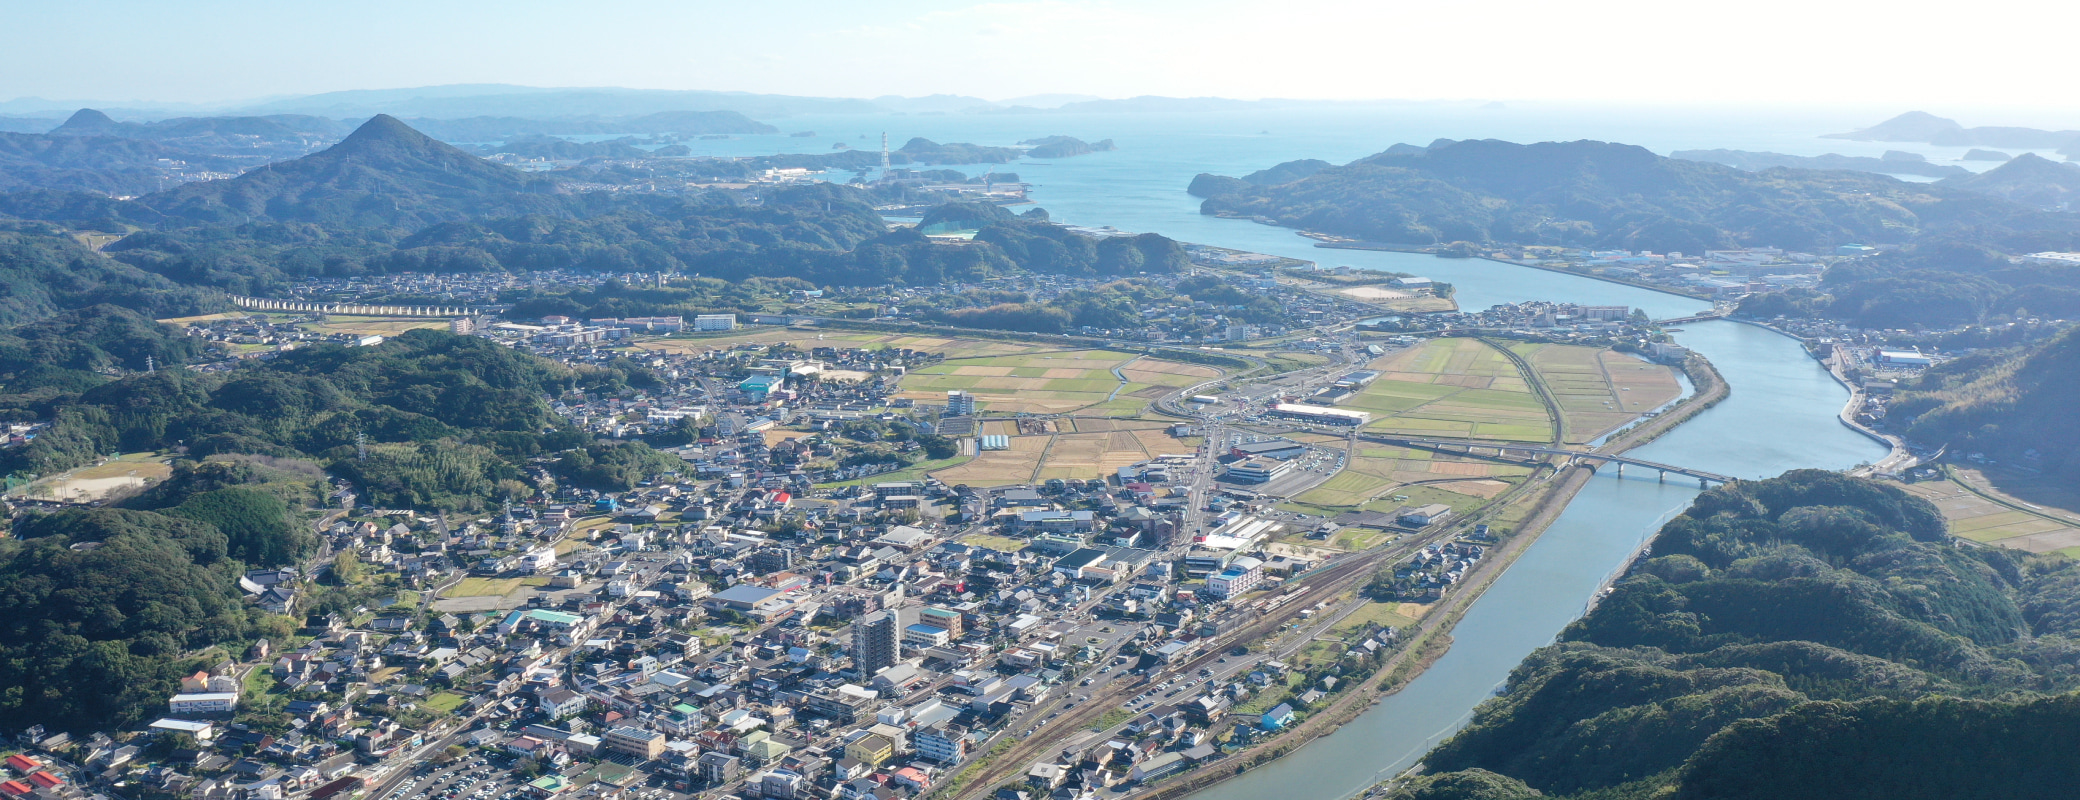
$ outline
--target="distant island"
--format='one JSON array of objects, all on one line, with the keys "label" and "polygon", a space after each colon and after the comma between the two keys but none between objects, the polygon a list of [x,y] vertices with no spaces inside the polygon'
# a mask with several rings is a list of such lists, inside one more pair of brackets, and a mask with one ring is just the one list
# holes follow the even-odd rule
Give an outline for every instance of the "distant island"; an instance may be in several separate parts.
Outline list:
[{"label": "distant island", "polygon": [[1034,158],[1062,158],[1116,150],[1112,139],[1106,139],[1093,143],[1088,143],[1072,137],[1057,135],[1022,141],[1018,144],[1031,147],[1024,155]]},{"label": "distant island", "polygon": [[[2068,238],[2080,231],[2080,216],[2040,216],[2035,209],[1961,187],[1909,183],[1874,173],[1786,168],[1760,173],[1700,161],[1661,157],[1637,146],[1590,141],[1519,144],[1497,140],[1439,141],[1425,147],[1404,145],[1337,167],[1294,161],[1244,179],[1204,174],[1193,180],[1189,191],[1203,198],[1202,214],[1249,218],[1373,243],[1427,247],[1458,243],[1544,245],[1691,253],[1745,246],[1772,246],[1823,253],[1846,243],[1904,243],[1952,233],[2024,249],[2048,236]],[[1929,169],[1926,163],[1902,160],[1870,165],[1890,170]]]},{"label": "distant island", "polygon": [[1911,111],[1870,127],[1852,132],[1829,134],[1823,137],[1859,141],[1902,142],[1919,142],[1943,146],[1976,146],[2027,149],[2056,148],[2057,152],[2070,158],[2080,157],[2080,130],[2052,131],[2020,127],[1966,127],[1953,120],[1918,111]]},{"label": "distant island", "polygon": [[1669,154],[1671,158],[1722,164],[1750,171],[1757,171],[1778,167],[1823,170],[1847,170],[1896,175],[1911,175],[1940,178],[1972,174],[1968,169],[1952,165],[1934,165],[1922,160],[1846,156],[1832,153],[1819,156],[1798,156],[1776,153],[1722,149],[1676,151]]}]

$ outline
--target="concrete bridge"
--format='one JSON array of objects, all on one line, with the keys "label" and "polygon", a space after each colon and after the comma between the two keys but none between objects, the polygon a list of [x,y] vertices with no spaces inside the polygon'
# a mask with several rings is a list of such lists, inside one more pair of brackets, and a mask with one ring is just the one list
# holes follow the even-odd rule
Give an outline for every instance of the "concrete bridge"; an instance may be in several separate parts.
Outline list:
[{"label": "concrete bridge", "polygon": [[1662,326],[1723,319],[1728,315],[1715,311],[1684,317],[1659,320],[1655,320],[1653,324]]},{"label": "concrete bridge", "polygon": [[1669,473],[1697,479],[1701,488],[1706,488],[1712,483],[1725,484],[1737,479],[1725,475],[1620,455],[1539,445],[1502,442],[1391,436],[1372,434],[1359,434],[1358,439],[1447,453],[1485,455],[1480,451],[1493,451],[1497,458],[1509,458],[1510,454],[1522,453],[1526,459],[1534,455],[1553,455],[1615,464],[1620,476],[1627,465],[1656,470],[1663,481]]},{"label": "concrete bridge", "polygon": [[451,317],[469,316],[480,312],[468,306],[424,306],[345,303],[329,303],[293,300],[279,300],[231,295],[230,299],[239,307],[256,310],[291,311],[334,314],[372,316]]}]

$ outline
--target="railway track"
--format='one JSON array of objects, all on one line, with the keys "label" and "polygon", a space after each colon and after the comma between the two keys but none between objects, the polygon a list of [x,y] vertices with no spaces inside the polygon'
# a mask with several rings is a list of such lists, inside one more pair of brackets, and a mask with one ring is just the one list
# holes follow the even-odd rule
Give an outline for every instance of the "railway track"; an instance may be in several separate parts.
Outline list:
[{"label": "railway track", "polygon": [[[970,800],[978,798],[1014,776],[1021,774],[1028,764],[1051,754],[1076,731],[1086,728],[1109,712],[1122,707],[1144,688],[1168,678],[1192,675],[1199,669],[1215,663],[1234,646],[1264,641],[1311,605],[1292,602],[1215,639],[1213,643],[1183,663],[1153,672],[1135,682],[1117,681],[1072,709],[1041,725],[1032,735],[1021,737],[1012,748],[995,756],[981,772],[970,778],[958,793],[932,795],[933,800]],[[1372,575],[1382,564],[1408,557],[1421,548],[1457,535],[1462,528],[1458,524],[1386,546],[1376,552],[1357,554],[1288,582],[1287,586],[1307,586],[1316,597],[1333,597]],[[1011,733],[1007,730],[992,741],[992,745]]]}]

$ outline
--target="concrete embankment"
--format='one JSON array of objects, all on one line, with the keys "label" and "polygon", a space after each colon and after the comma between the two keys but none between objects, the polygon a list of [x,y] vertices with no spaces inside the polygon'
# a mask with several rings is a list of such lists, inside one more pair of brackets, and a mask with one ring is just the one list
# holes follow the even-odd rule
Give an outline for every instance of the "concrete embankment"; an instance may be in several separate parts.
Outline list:
[{"label": "concrete embankment", "polygon": [[[1549,474],[1540,486],[1513,501],[1530,504],[1530,510],[1513,535],[1499,543],[1487,558],[1478,563],[1457,590],[1449,594],[1408,634],[1408,643],[1381,665],[1378,671],[1282,736],[1183,774],[1144,791],[1128,795],[1134,800],[1175,800],[1206,789],[1292,753],[1351,722],[1381,700],[1408,685],[1450,648],[1452,629],[1504,572],[1555,522],[1595,474],[1587,465],[1572,465]],[[1698,355],[1682,365],[1695,390],[1665,412],[1613,437],[1601,450],[1615,454],[1643,445],[1730,396],[1730,387],[1709,361]],[[1622,569],[1607,580],[1622,576]]]}]

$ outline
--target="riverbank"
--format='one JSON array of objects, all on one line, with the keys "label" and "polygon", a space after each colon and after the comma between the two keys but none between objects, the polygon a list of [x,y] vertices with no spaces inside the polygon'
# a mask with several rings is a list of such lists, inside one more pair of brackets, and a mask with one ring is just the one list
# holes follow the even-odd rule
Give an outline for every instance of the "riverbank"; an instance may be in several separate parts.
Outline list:
[{"label": "riverbank", "polygon": [[[1563,465],[1545,479],[1545,485],[1496,510],[1491,516],[1507,516],[1511,506],[1522,503],[1529,509],[1515,532],[1496,546],[1490,556],[1477,563],[1456,592],[1449,593],[1431,613],[1423,617],[1404,645],[1372,675],[1282,736],[1182,774],[1144,792],[1127,794],[1129,800],[1174,800],[1211,788],[1292,753],[1339,730],[1383,700],[1409,685],[1451,648],[1451,630],[1494,584],[1560,516],[1596,472],[1586,464]],[[1731,387],[1707,359],[1695,355],[1683,367],[1692,382],[1693,392],[1661,415],[1620,433],[1598,451],[1616,454],[1646,444],[1727,398]]]},{"label": "riverbank", "polygon": [[[1836,416],[1841,425],[1889,449],[1887,455],[1877,462],[1850,470],[1849,475],[1865,477],[1875,473],[1891,473],[1911,467],[1918,459],[1908,449],[1902,437],[1885,434],[1855,421],[1854,417],[1860,411],[1866,400],[1865,392],[1844,374],[1842,347],[1835,344],[1828,359],[1815,358],[1834,381],[1849,391],[1850,395]],[[1806,339],[1762,321],[1729,317],[1724,319],[1759,328],[1805,343]]]}]

